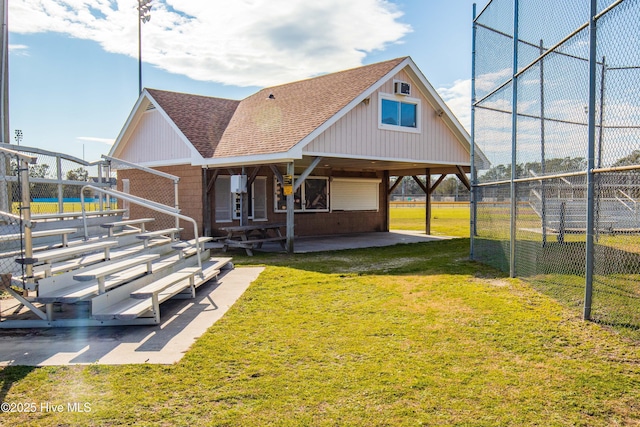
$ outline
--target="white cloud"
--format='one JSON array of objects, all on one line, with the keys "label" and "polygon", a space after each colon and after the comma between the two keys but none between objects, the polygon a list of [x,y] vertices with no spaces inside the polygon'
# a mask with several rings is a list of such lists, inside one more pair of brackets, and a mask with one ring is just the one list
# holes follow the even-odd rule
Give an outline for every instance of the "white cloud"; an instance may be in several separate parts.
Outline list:
[{"label": "white cloud", "polygon": [[[389,0],[325,0],[321,2],[301,0],[154,0],[150,22],[143,25],[143,60],[169,72],[185,75],[197,80],[212,81],[241,86],[266,86],[297,80],[322,72],[329,72],[359,66],[366,53],[385,48],[388,44],[397,43],[412,29],[400,21],[401,13]],[[136,57],[138,20],[137,3],[133,0],[13,0],[10,4],[10,31],[20,33],[60,32],[74,37],[97,41],[106,51]]]},{"label": "white cloud", "polygon": [[467,79],[465,80],[456,80],[451,87],[438,88],[437,91],[464,127],[469,131],[471,122],[471,80]]},{"label": "white cloud", "polygon": [[81,137],[76,137],[77,140],[85,142],[96,142],[111,145],[115,142],[113,138],[107,138],[89,137],[79,136]]},{"label": "white cloud", "polygon": [[9,52],[12,53],[23,56],[27,56],[28,54],[28,46],[24,45],[13,44],[9,44],[8,47]]}]

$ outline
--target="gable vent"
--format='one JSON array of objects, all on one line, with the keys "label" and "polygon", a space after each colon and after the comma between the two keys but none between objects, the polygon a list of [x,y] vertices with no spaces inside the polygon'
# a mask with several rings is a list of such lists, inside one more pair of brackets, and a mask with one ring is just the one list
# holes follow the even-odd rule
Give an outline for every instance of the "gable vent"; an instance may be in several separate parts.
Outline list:
[{"label": "gable vent", "polygon": [[155,105],[151,103],[150,102],[145,111],[148,111],[156,109]]}]

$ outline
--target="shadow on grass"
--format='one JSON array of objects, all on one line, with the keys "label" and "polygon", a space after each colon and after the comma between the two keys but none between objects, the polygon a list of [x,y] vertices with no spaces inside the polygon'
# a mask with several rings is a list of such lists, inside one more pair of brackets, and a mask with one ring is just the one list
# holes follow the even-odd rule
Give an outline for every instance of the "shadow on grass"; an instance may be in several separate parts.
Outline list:
[{"label": "shadow on grass", "polygon": [[6,397],[14,384],[20,381],[38,368],[31,366],[8,366],[10,367],[0,368],[0,403],[8,403],[10,404],[15,403],[17,404],[21,402],[7,402]]},{"label": "shadow on grass", "polygon": [[466,275],[480,275],[484,277],[505,277],[503,273],[489,266],[469,260],[469,239],[454,239],[429,242],[393,245],[393,246],[297,254],[292,255],[281,253],[262,253],[256,251],[252,258],[239,253],[232,254],[236,265],[256,265],[279,266],[328,274],[386,275],[441,274]]},{"label": "shadow on grass", "polygon": [[[636,309],[640,304],[640,254],[604,245],[596,245],[594,257],[594,273],[592,303],[592,320],[597,323],[611,327],[636,340],[640,340],[640,312]],[[581,315],[584,305],[586,278],[586,244],[582,242],[550,242],[543,246],[540,242],[522,240],[517,242],[516,251],[516,269],[517,275],[532,284],[535,289],[553,298]],[[483,260],[498,268],[508,271],[508,242],[485,239],[475,246],[486,251]]]}]

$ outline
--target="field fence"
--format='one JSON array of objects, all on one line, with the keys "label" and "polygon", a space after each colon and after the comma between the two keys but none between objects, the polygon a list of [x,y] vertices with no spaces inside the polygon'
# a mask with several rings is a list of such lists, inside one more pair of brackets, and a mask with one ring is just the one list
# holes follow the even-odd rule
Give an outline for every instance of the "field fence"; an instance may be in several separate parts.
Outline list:
[{"label": "field fence", "polygon": [[510,272],[511,276],[527,276],[542,290],[582,312],[584,317],[632,331],[640,330],[640,202],[640,25],[640,0],[600,0],[593,3],[575,0],[492,0],[474,21],[473,164],[473,258]]}]

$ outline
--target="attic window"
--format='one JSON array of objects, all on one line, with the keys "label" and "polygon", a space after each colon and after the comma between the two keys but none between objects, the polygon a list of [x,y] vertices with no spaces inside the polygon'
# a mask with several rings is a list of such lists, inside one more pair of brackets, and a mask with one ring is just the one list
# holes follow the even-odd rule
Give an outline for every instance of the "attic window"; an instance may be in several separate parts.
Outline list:
[{"label": "attic window", "polygon": [[421,106],[420,99],[381,93],[379,96],[379,129],[401,131],[419,133],[420,129]]}]

